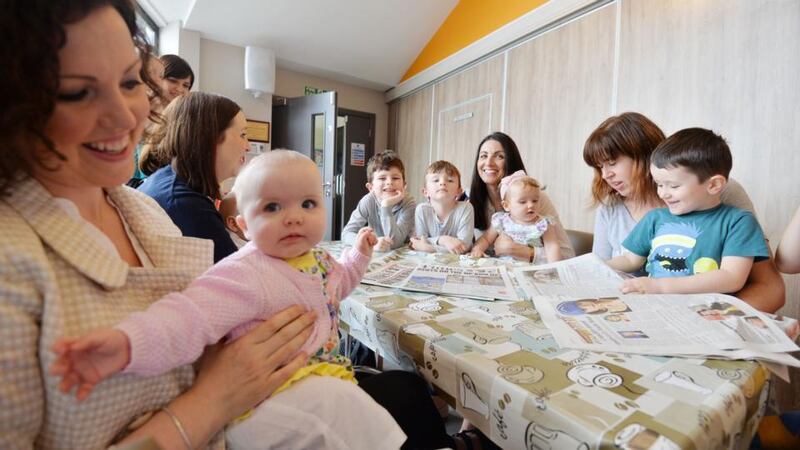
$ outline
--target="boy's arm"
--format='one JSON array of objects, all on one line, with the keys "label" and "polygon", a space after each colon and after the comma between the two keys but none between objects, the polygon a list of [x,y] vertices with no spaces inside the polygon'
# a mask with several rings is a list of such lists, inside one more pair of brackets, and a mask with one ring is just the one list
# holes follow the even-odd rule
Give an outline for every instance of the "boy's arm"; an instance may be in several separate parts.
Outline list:
[{"label": "boy's arm", "polygon": [[463,209],[464,213],[457,225],[456,237],[464,244],[467,251],[472,247],[474,236],[474,211],[472,205],[467,202],[463,202],[462,205],[464,205]]},{"label": "boy's arm", "polygon": [[778,245],[776,253],[775,262],[778,269],[782,272],[791,274],[800,273],[800,208],[798,208],[786,229]]},{"label": "boy's arm", "polygon": [[470,251],[473,244],[474,234],[474,216],[471,204],[464,202],[459,202],[451,214],[452,219],[447,228],[446,233],[439,236],[437,242],[436,251],[444,253],[446,252],[458,254],[464,254]]},{"label": "boy's arm", "polygon": [[621,246],[626,252],[616,257],[607,260],[606,263],[615,270],[628,273],[640,270],[646,262],[649,253],[656,226],[658,225],[659,218],[657,209],[647,213],[636,225],[622,243]]},{"label": "boy's arm", "polygon": [[352,245],[354,242],[359,230],[365,226],[369,226],[368,221],[369,213],[368,208],[368,204],[371,200],[372,194],[368,193],[360,200],[357,206],[353,211],[348,222],[342,230],[341,238],[342,242],[348,245]]},{"label": "boy's arm", "polygon": [[437,243],[438,236],[433,236],[427,222],[426,211],[426,203],[422,203],[415,206],[415,224],[413,236],[424,240],[433,246]]},{"label": "boy's arm", "polygon": [[286,305],[273,305],[265,298],[266,290],[260,289],[260,278],[257,268],[240,260],[217,264],[188,286],[184,291],[170,294],[154,303],[146,310],[131,315],[115,327],[124,332],[130,340],[131,359],[124,371],[145,375],[155,375],[194,361],[200,356],[206,346],[217,342],[237,326],[258,317],[270,317],[272,310]]},{"label": "boy's arm", "polygon": [[658,279],[643,277],[623,281],[622,293],[630,293],[634,292],[670,294],[715,293],[733,293],[739,291],[744,285],[753,264],[753,257],[726,256],[721,259],[720,269],[684,277],[666,278],[658,278]]},{"label": "boy's arm", "polygon": [[416,204],[412,197],[407,196],[401,203],[401,207],[397,214],[396,218],[392,211],[392,206],[385,207],[379,206],[379,215],[384,235],[392,240],[392,248],[398,248],[404,245],[414,224],[414,215]]},{"label": "boy's arm", "polygon": [[637,271],[642,268],[646,261],[646,257],[629,252],[623,254],[608,260],[606,262],[610,267],[618,271],[628,273]]}]

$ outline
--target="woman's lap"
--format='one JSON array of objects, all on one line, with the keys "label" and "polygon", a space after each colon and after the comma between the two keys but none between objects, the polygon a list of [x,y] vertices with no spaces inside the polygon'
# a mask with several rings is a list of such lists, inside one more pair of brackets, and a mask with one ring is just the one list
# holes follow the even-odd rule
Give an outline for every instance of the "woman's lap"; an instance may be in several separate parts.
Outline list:
[{"label": "woman's lap", "polygon": [[262,450],[270,448],[317,449],[353,449],[398,448],[404,440],[402,433],[389,414],[353,383],[332,377],[312,376],[300,381],[294,386],[268,399],[256,407],[247,419],[229,426],[226,432],[226,439],[230,448],[234,450]]},{"label": "woman's lap", "polygon": [[359,386],[390,413],[404,431],[408,438],[402,449],[431,449],[453,447],[453,440],[447,433],[444,422],[432,400],[426,381],[417,374],[403,371],[388,371],[359,380]]}]

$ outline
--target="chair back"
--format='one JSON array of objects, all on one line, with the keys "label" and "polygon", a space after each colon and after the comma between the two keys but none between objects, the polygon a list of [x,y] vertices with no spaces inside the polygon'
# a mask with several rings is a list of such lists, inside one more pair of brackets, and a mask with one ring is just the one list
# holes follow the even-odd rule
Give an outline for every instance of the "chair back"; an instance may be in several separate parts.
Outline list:
[{"label": "chair back", "polygon": [[579,256],[584,254],[591,253],[593,244],[593,234],[581,231],[569,229],[565,230],[575,251],[575,255]]}]

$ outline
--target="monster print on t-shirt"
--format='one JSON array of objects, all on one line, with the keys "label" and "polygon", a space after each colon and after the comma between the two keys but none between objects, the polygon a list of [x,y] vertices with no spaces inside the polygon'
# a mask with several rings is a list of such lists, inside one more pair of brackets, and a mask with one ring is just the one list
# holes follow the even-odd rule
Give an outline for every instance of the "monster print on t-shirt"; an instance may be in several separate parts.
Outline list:
[{"label": "monster print on t-shirt", "polygon": [[719,269],[723,257],[728,256],[753,257],[756,262],[768,258],[769,254],[764,237],[759,225],[752,214],[744,210],[725,205],[720,205],[707,210],[690,212],[679,216],[671,214],[667,208],[659,208],[648,213],[637,225],[623,243],[623,247],[633,253],[647,258],[645,268],[649,275],[655,278],[688,276]]}]

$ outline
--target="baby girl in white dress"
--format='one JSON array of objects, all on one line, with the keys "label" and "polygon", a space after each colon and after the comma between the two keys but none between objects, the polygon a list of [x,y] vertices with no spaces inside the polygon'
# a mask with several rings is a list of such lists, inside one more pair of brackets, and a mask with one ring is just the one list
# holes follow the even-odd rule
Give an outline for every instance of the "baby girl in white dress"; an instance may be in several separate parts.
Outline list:
[{"label": "baby girl in white dress", "polygon": [[540,205],[539,201],[541,186],[538,181],[528,175],[521,170],[501,179],[500,191],[504,212],[496,212],[491,219],[491,226],[476,242],[471,253],[473,257],[481,257],[488,248],[493,245],[496,239],[502,234],[506,235],[516,243],[534,248],[535,252],[530,262],[537,264],[559,261],[562,257],[556,234],[553,228],[549,226],[552,222],[551,218],[540,215]]}]

